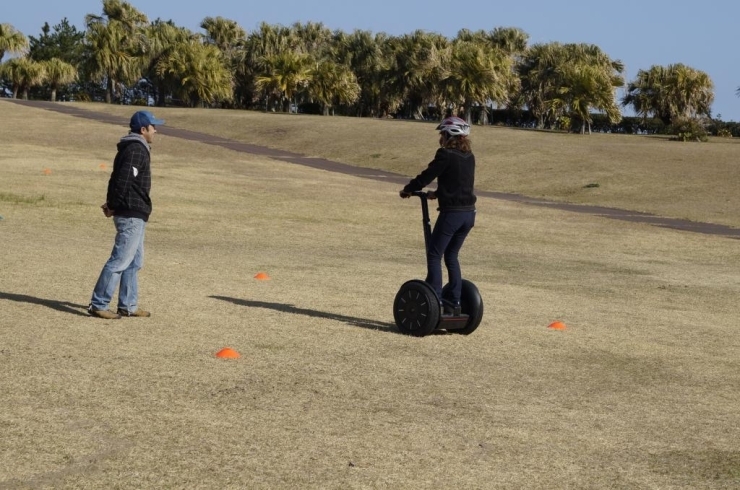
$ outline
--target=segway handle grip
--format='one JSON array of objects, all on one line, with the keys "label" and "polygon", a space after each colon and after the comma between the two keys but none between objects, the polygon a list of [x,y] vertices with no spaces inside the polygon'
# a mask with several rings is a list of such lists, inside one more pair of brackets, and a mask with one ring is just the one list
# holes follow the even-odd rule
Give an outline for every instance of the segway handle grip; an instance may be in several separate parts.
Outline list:
[{"label": "segway handle grip", "polygon": [[423,191],[414,191],[410,193],[410,195],[418,197],[423,198],[427,197],[428,193],[429,192]]}]

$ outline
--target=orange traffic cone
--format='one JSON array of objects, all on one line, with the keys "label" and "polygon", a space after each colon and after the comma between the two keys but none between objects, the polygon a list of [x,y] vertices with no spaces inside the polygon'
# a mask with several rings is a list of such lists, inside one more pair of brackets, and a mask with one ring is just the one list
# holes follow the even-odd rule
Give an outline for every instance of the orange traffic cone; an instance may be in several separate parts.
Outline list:
[{"label": "orange traffic cone", "polygon": [[236,351],[228,347],[226,347],[216,353],[216,357],[220,358],[229,359],[238,359],[241,355]]},{"label": "orange traffic cone", "polygon": [[51,169],[46,168],[46,169],[43,170],[43,174],[46,175],[51,175],[52,172]]},{"label": "orange traffic cone", "polygon": [[555,321],[548,325],[548,328],[554,330],[565,330],[566,328],[566,324],[560,321]]},{"label": "orange traffic cone", "polygon": [[270,278],[268,274],[264,272],[259,272],[254,276],[256,280],[265,281],[270,279]]}]

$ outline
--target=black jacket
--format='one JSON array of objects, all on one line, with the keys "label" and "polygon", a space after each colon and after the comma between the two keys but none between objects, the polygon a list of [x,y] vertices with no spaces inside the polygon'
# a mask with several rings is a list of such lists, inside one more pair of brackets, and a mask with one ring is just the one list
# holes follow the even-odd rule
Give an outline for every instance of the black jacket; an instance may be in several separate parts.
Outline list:
[{"label": "black jacket", "polygon": [[109,181],[107,193],[107,204],[113,211],[115,216],[140,218],[147,222],[152,210],[152,205],[149,193],[151,189],[150,152],[147,142],[139,135],[131,134],[121,139],[118,145],[118,152],[114,161],[114,167]]},{"label": "black jacket", "polygon": [[440,211],[474,210],[476,199],[474,192],[475,158],[472,153],[464,153],[456,149],[439,148],[434,159],[423,172],[409,182],[403,190],[407,192],[419,191],[428,185],[436,178],[438,182],[438,187],[436,191]]}]

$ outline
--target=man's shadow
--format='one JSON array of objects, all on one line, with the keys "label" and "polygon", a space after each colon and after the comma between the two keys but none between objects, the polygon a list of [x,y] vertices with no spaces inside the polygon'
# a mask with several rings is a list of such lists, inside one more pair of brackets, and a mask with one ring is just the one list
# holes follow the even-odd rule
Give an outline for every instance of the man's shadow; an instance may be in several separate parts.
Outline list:
[{"label": "man's shadow", "polygon": [[87,307],[83,305],[74,304],[74,303],[51,300],[24,295],[0,292],[0,300],[6,300],[43,306],[62,312],[80,316],[89,317],[86,313],[79,311],[80,309],[84,311]]},{"label": "man's shadow", "polygon": [[390,333],[400,333],[396,328],[394,324],[341,315],[314,310],[296,307],[292,305],[286,304],[247,300],[220,296],[209,296],[211,298],[233,303],[240,306],[255,308],[264,308],[286,313],[295,314],[344,322],[352,326],[378,331],[378,330]]}]

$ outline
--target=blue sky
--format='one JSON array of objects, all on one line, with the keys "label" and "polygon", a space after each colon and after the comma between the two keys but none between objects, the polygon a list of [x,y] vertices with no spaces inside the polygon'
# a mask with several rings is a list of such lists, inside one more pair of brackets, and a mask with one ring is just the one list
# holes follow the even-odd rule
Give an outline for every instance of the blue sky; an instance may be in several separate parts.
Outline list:
[{"label": "blue sky", "polygon": [[[461,28],[489,31],[497,27],[519,27],[530,35],[530,44],[541,42],[582,42],[596,44],[611,57],[625,63],[627,81],[632,80],[639,69],[679,62],[708,73],[715,85],[714,117],[720,114],[724,120],[740,121],[740,98],[735,95],[740,83],[740,64],[737,53],[740,42],[740,0],[619,0],[615,1],[551,0],[456,0],[380,0],[356,2],[352,0],[280,0],[276,1],[230,0],[209,0],[205,2],[190,2],[186,0],[129,1],[152,20],[159,17],[198,32],[201,20],[208,16],[222,16],[236,21],[247,31],[254,30],[261,23],[290,25],[296,22],[322,22],[326,27],[350,32],[356,29],[399,35],[418,29],[440,33],[452,39]],[[0,12],[0,22],[11,24],[25,34],[39,36],[43,23],[56,24],[65,17],[81,31],[84,27],[84,18],[87,13],[101,14],[102,0],[20,0],[6,3]]]}]

